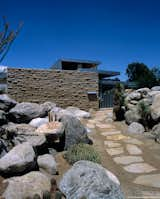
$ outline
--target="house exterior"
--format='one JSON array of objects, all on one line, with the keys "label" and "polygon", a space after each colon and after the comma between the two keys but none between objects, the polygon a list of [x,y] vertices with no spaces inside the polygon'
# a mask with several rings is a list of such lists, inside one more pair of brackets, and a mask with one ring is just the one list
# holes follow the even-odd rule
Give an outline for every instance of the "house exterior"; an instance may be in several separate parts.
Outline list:
[{"label": "house exterior", "polygon": [[15,68],[8,68],[8,75],[7,80],[8,94],[16,100],[20,102],[26,101],[31,102],[42,103],[46,101],[54,101],[59,106],[64,107],[71,106],[76,106],[82,109],[87,110],[91,108],[96,109],[103,107],[112,107],[113,103],[113,91],[116,81],[109,78],[116,76],[120,74],[119,72],[99,70],[98,67],[100,62],[96,61],[73,59],[60,59],[49,69],[37,69]]}]

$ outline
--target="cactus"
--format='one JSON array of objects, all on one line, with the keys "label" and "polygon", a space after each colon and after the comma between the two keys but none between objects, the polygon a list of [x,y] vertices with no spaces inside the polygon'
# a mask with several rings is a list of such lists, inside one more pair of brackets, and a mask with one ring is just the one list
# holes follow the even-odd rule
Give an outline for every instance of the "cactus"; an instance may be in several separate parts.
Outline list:
[{"label": "cactus", "polygon": [[51,199],[51,193],[48,191],[44,191],[43,194],[43,199]]},{"label": "cactus", "polygon": [[41,199],[40,195],[38,194],[34,194],[33,199]]}]

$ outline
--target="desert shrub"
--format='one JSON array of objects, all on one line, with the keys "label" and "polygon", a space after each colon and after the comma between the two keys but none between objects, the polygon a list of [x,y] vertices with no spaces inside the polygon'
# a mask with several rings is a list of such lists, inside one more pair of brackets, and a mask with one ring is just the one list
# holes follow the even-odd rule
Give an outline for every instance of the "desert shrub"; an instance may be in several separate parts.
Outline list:
[{"label": "desert shrub", "polygon": [[93,148],[94,147],[87,144],[79,143],[81,144],[78,144],[71,146],[65,154],[64,156],[67,161],[71,164],[73,164],[78,161],[81,160],[86,160],[98,163],[101,163],[101,159],[99,153]]},{"label": "desert shrub", "polygon": [[120,121],[124,119],[124,107],[123,109],[124,103],[124,88],[122,84],[118,83],[117,83],[115,88],[113,100],[113,110],[114,116],[115,118],[113,119]]},{"label": "desert shrub", "polygon": [[138,106],[138,113],[140,114],[141,118],[140,122],[143,124],[146,129],[148,129],[151,119],[150,114],[151,116],[150,112],[151,114],[150,107],[150,106],[144,102],[142,101],[140,102],[139,102],[137,106]]}]

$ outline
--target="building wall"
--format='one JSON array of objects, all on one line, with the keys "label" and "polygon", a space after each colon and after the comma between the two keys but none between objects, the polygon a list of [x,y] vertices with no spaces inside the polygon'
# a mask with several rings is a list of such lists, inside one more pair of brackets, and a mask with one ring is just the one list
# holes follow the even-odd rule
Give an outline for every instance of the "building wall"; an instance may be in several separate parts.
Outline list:
[{"label": "building wall", "polygon": [[75,106],[85,110],[87,110],[90,108],[98,109],[99,105],[99,100],[89,100],[87,92],[94,91],[98,92],[98,74],[94,72],[85,72],[71,71],[49,70],[45,70],[14,68],[8,68],[8,76],[7,80],[8,88],[8,94],[13,98],[19,102],[31,102],[42,103],[46,101],[52,101],[56,103],[59,107]]}]

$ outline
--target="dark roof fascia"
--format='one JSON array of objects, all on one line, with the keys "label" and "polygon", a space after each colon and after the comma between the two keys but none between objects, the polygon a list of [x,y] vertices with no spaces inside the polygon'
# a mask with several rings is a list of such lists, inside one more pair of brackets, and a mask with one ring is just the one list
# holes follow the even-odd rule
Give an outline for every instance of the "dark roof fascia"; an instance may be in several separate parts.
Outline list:
[{"label": "dark roof fascia", "polygon": [[99,61],[86,60],[76,59],[62,58],[60,59],[58,59],[55,63],[54,65],[58,63],[59,62],[69,62],[82,63],[90,64],[97,65],[101,64],[101,62]]}]

